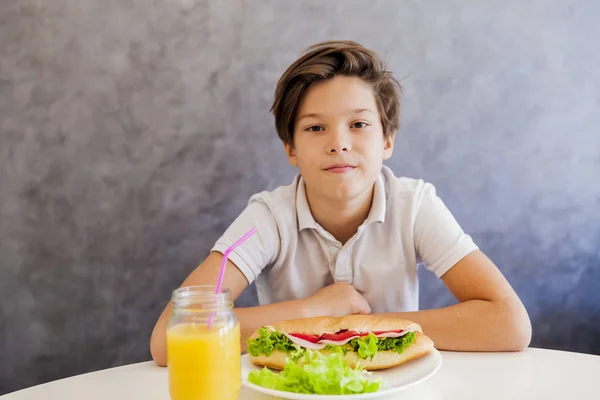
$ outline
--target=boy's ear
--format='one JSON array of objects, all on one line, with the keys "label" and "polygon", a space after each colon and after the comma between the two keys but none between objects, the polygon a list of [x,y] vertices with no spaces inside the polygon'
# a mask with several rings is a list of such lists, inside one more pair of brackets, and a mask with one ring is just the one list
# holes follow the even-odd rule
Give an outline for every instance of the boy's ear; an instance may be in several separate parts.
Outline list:
[{"label": "boy's ear", "polygon": [[293,145],[288,144],[284,142],[283,144],[286,152],[287,154],[288,160],[291,165],[297,167],[297,162],[295,149],[294,149]]},{"label": "boy's ear", "polygon": [[384,138],[384,144],[383,159],[386,160],[390,158],[392,156],[393,152],[396,131],[389,136],[390,137]]}]

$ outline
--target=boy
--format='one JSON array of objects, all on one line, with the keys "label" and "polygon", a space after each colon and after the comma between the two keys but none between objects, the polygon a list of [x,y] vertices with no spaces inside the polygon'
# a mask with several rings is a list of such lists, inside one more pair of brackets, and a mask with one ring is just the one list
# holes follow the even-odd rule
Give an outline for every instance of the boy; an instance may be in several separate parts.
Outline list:
[{"label": "boy", "polygon": [[[464,351],[518,351],[528,346],[531,338],[531,326],[527,312],[516,294],[500,272],[463,231],[436,193],[432,185],[419,180],[397,177],[381,163],[392,155],[399,114],[398,84],[374,53],[354,42],[332,41],[314,45],[285,71],[277,86],[273,108],[277,130],[290,162],[300,170],[291,185],[253,195],[247,207],[218,241],[205,261],[188,276],[182,286],[216,283],[223,251],[254,226],[258,231],[230,255],[223,286],[229,288],[234,299],[255,279],[260,306],[235,309],[242,329],[242,346],[250,333],[263,325],[282,320],[322,315],[341,316],[352,314],[384,313],[417,322],[434,341],[438,349]],[[418,311],[417,265],[420,261],[441,279],[460,303],[443,309]],[[169,304],[157,322],[151,337],[151,352],[156,364],[166,366],[166,327],[170,312]]]}]

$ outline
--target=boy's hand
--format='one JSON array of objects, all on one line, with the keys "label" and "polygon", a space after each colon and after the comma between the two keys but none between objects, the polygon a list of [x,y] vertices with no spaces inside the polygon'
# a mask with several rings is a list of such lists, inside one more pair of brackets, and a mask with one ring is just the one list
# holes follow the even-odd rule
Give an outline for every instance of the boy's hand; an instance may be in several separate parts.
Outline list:
[{"label": "boy's hand", "polygon": [[319,290],[313,295],[305,299],[305,303],[311,315],[316,316],[326,316],[341,317],[352,314],[371,314],[371,308],[363,296],[350,284],[338,282],[325,287]]}]

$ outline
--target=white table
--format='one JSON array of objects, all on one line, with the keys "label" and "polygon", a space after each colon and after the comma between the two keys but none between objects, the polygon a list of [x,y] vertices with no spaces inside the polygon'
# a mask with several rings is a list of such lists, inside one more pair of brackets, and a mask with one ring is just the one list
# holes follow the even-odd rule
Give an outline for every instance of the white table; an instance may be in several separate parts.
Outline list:
[{"label": "white table", "polygon": [[[600,356],[530,348],[520,353],[462,353],[442,352],[443,364],[440,370],[429,380],[407,389],[395,397],[403,400],[470,399],[483,400],[506,399],[562,400],[575,398],[580,399],[600,399]],[[167,369],[155,366],[151,361],[89,373],[44,384],[1,396],[1,400],[82,400],[127,400],[131,399],[158,400],[169,400],[167,376]],[[274,399],[243,388],[239,400],[259,400]]]}]

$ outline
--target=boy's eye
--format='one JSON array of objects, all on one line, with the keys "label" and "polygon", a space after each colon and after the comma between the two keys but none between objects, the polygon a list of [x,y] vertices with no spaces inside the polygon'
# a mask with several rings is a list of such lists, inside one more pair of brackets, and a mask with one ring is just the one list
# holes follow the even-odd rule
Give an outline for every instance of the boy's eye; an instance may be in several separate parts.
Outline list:
[{"label": "boy's eye", "polygon": [[320,126],[311,126],[306,129],[306,130],[312,132],[317,132],[322,130],[323,128]]},{"label": "boy's eye", "polygon": [[352,124],[352,128],[356,128],[360,129],[366,127],[367,125],[367,123],[363,122],[356,122]]}]

